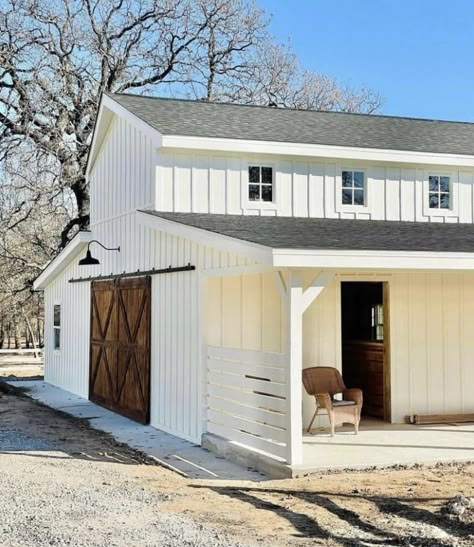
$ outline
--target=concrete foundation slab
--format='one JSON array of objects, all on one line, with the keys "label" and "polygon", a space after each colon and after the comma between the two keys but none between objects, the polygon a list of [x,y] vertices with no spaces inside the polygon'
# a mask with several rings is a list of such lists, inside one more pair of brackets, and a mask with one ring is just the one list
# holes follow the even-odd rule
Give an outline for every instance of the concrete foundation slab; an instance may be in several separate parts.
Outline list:
[{"label": "concrete foundation slab", "polygon": [[258,481],[268,479],[266,476],[254,469],[250,469],[248,465],[242,466],[225,459],[199,446],[159,430],[151,426],[142,425],[99,406],[85,399],[72,394],[42,381],[19,381],[6,382],[14,387],[27,388],[27,395],[36,400],[46,405],[76,417],[88,419],[91,426],[96,429],[107,432],[117,441],[125,444],[154,458],[163,465],[185,476],[198,479],[225,480],[245,480]]}]

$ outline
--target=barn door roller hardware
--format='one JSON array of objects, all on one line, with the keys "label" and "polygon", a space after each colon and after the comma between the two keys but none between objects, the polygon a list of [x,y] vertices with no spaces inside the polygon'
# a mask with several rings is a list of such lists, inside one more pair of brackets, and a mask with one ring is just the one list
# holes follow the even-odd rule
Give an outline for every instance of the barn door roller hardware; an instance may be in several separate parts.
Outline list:
[{"label": "barn door roller hardware", "polygon": [[98,259],[94,258],[91,254],[90,250],[90,246],[92,243],[96,243],[104,249],[108,251],[116,251],[120,252],[120,246],[113,248],[109,248],[105,246],[96,240],[93,240],[88,243],[86,256],[78,262],[80,266],[95,265],[99,265],[100,263]]},{"label": "barn door roller hardware", "polygon": [[179,267],[172,267],[171,264],[168,268],[160,269],[154,269],[143,271],[137,270],[134,272],[124,272],[119,274],[115,274],[94,276],[76,278],[72,278],[68,281],[72,283],[93,281],[104,280],[119,279],[131,277],[136,277],[180,272],[192,271],[197,268],[189,263],[185,266]]}]

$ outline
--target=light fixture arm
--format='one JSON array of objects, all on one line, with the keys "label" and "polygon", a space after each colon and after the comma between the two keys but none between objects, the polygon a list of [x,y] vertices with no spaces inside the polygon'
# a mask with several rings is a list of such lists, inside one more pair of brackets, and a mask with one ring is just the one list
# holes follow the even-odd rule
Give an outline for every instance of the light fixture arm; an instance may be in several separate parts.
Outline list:
[{"label": "light fixture arm", "polygon": [[88,251],[90,250],[90,246],[92,243],[96,243],[98,244],[104,249],[108,251],[116,251],[120,252],[120,246],[113,248],[109,248],[105,246],[97,240],[92,240],[88,243],[87,250]]}]

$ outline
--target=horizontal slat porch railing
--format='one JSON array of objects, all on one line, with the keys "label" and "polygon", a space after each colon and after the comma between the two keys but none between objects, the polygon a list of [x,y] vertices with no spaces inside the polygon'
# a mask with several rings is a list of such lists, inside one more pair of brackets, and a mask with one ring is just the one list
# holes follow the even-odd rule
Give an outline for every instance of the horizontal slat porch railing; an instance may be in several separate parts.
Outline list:
[{"label": "horizontal slat porch railing", "polygon": [[207,351],[207,379],[208,431],[229,440],[238,442],[250,448],[257,449],[279,458],[286,459],[287,432],[286,363],[284,354],[208,346]]}]

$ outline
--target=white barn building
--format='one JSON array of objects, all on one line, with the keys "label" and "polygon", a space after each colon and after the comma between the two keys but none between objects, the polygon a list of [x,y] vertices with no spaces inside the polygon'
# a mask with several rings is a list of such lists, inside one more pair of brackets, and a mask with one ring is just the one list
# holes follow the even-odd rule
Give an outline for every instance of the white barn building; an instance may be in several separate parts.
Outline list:
[{"label": "white barn building", "polygon": [[[413,414],[474,413],[474,124],[391,117],[291,110],[122,95],[103,96],[86,171],[91,191],[91,231],[79,233],[37,279],[34,288],[45,291],[45,379],[50,383],[177,436],[200,444],[203,435],[214,435],[294,466],[303,463],[303,431],[314,410],[314,401],[302,390],[302,368],[323,365],[337,367],[354,387],[363,387],[366,414],[396,424]],[[88,247],[100,264],[79,265]],[[107,251],[93,241],[110,248],[120,247],[120,251]]]}]

